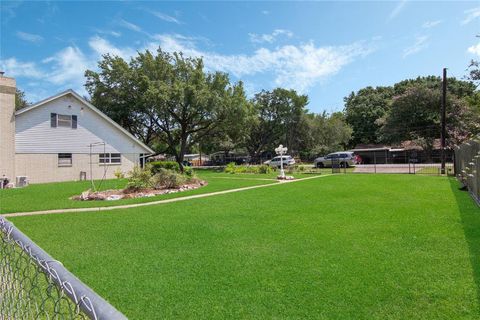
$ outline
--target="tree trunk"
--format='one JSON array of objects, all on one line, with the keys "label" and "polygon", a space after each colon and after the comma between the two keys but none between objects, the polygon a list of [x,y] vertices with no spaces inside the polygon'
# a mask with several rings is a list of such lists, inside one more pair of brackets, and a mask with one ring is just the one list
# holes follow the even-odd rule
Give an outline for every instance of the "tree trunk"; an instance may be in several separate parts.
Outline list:
[{"label": "tree trunk", "polygon": [[184,157],[187,147],[187,141],[186,137],[182,137],[180,144],[180,149],[177,156],[176,157],[177,163],[179,164],[180,172],[183,173],[184,171],[184,164],[183,166]]}]

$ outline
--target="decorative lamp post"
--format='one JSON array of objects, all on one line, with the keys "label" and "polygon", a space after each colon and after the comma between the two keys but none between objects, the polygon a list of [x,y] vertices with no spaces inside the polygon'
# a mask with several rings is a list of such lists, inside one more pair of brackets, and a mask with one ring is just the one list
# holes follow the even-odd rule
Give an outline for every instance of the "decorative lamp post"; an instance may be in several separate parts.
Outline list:
[{"label": "decorative lamp post", "polygon": [[287,147],[283,147],[283,146],[281,143],[275,150],[276,154],[280,156],[280,166],[281,170],[280,171],[280,175],[282,179],[285,179],[285,174],[283,166],[283,155],[286,154],[286,153],[288,149]]}]

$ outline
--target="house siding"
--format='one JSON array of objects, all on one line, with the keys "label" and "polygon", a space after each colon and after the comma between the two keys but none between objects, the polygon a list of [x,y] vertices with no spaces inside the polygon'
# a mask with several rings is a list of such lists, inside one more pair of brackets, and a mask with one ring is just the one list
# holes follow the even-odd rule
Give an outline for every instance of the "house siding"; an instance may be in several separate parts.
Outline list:
[{"label": "house siding", "polygon": [[[91,178],[90,173],[90,154],[72,154],[72,165],[68,167],[58,166],[58,154],[44,153],[16,154],[15,168],[17,176],[27,176],[30,183],[41,183],[67,181],[75,181],[80,179],[80,172],[84,171],[88,180]],[[104,178],[109,179],[115,178],[115,171],[120,171],[123,173],[127,173],[132,170],[134,166],[139,164],[139,154],[122,154],[121,164],[107,165],[99,164],[99,158],[98,154],[92,154],[92,175],[93,179],[100,179]]]},{"label": "house siding", "polygon": [[[72,95],[68,94],[48,102],[42,106],[16,116],[15,140],[15,149],[17,154],[46,154],[50,153],[55,154],[62,153],[85,154],[90,153],[89,144],[105,142],[105,152],[110,153],[137,154],[149,152],[136,141],[128,136]],[[51,128],[50,114],[77,115],[77,128],[55,127]],[[104,147],[96,145],[91,151],[95,153],[103,153]]]}]

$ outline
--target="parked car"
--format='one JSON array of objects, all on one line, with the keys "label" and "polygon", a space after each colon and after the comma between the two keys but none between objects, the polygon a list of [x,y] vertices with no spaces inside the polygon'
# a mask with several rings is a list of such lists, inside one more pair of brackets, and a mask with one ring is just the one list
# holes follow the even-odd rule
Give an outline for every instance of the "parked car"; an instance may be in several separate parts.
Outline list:
[{"label": "parked car", "polygon": [[[272,167],[279,168],[281,167],[281,158],[282,157],[278,156],[270,160],[264,162],[264,164],[266,164]],[[295,163],[295,162],[294,158],[288,155],[284,155],[283,158],[283,164],[285,167],[290,165],[294,165]]]},{"label": "parked car", "polygon": [[324,157],[319,157],[314,160],[314,166],[318,168],[331,167],[332,163],[336,163],[343,167],[348,167],[356,165],[356,156],[354,152],[346,151],[341,152],[337,152],[329,154]]}]

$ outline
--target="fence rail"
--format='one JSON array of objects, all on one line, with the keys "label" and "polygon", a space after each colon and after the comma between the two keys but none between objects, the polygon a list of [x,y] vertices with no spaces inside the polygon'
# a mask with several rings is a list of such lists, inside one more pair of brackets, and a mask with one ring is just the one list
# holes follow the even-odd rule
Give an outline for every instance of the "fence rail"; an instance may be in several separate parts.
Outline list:
[{"label": "fence rail", "polygon": [[0,319],[100,319],[123,320],[127,318],[63,267],[61,263],[55,260],[12,224],[0,216]]},{"label": "fence rail", "polygon": [[459,146],[455,150],[455,173],[457,177],[468,189],[475,201],[480,205],[480,136],[478,139],[469,141]]}]

